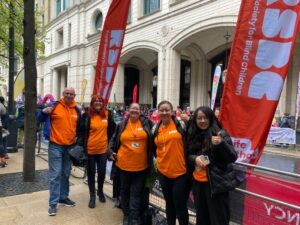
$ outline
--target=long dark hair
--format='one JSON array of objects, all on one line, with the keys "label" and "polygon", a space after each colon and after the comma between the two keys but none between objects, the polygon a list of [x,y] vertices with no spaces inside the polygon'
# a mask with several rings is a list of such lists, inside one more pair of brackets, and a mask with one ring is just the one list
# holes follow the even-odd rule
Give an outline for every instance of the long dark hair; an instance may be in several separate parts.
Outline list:
[{"label": "long dark hair", "polygon": [[[213,112],[210,108],[205,106],[202,106],[197,108],[193,114],[189,123],[187,131],[187,135],[188,151],[191,153],[195,153],[199,151],[206,153],[212,148],[211,137],[217,135],[218,133],[222,128],[221,124],[215,116]],[[197,119],[198,113],[199,111],[203,112],[208,120],[209,122],[209,127],[205,130],[200,129],[197,125]]]}]

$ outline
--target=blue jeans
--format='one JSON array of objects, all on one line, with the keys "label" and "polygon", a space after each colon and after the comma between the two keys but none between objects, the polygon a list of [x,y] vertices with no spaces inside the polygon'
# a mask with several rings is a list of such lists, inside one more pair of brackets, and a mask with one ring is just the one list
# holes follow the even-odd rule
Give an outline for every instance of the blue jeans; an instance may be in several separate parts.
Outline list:
[{"label": "blue jeans", "polygon": [[49,183],[49,188],[50,194],[49,205],[57,205],[59,201],[68,198],[69,194],[69,178],[71,170],[71,162],[70,158],[68,154],[69,151],[73,145],[68,146],[64,146],[56,144],[52,142],[49,142],[48,155],[48,163],[49,169],[48,173]]}]

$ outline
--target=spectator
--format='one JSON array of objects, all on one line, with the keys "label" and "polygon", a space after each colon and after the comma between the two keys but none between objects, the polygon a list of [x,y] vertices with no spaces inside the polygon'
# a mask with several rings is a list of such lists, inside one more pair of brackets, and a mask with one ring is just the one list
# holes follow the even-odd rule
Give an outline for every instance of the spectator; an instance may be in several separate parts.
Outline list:
[{"label": "spectator", "polygon": [[187,203],[191,186],[191,181],[188,172],[186,160],[185,141],[185,126],[184,122],[177,119],[172,115],[173,107],[171,103],[167,101],[161,101],[158,106],[158,113],[160,121],[153,129],[154,133],[155,153],[157,161],[158,176],[166,204],[166,212],[168,225],[175,225],[177,216],[180,225],[188,225],[189,218],[188,214]]},{"label": "spectator", "polygon": [[116,126],[112,115],[105,108],[103,98],[98,96],[93,96],[90,105],[89,110],[84,113],[81,121],[80,122],[79,134],[77,143],[82,146],[83,146],[88,156],[87,171],[89,192],[90,194],[90,198],[88,206],[90,208],[95,208],[96,191],[95,186],[95,182],[96,166],[98,177],[97,181],[98,183],[98,189],[97,193],[99,197],[99,202],[105,203],[106,199],[103,190],[103,186],[105,178],[106,170],[106,165],[107,159],[106,152],[109,140],[112,136]]},{"label": "spectator", "polygon": [[[6,156],[5,148],[3,143],[2,130],[3,126],[2,122],[3,124],[2,118],[6,113],[6,109],[4,105],[0,102],[0,168],[5,167],[7,164],[5,156]],[[3,98],[2,95],[1,97]]]},{"label": "spectator", "polygon": [[23,102],[19,102],[17,110],[17,114],[16,116],[18,129],[17,146],[19,148],[24,148],[24,117],[25,111],[24,104]]},{"label": "spectator", "polygon": [[204,224],[209,225],[229,224],[230,218],[229,195],[229,190],[233,189],[234,174],[232,164],[237,159],[237,155],[233,147],[231,139],[218,121],[213,112],[209,107],[199,107],[194,113],[191,119],[191,122],[187,132],[188,159],[189,163],[193,168],[193,192],[195,200],[196,214],[196,225],[200,225]]},{"label": "spectator", "polygon": [[49,203],[50,207],[48,211],[48,216],[55,216],[57,212],[57,207],[58,203],[67,206],[75,206],[75,202],[69,199],[69,179],[71,168],[71,161],[68,152],[75,145],[77,130],[80,118],[80,111],[75,100],[75,90],[69,87],[64,89],[63,96],[57,103],[52,106],[47,107],[38,113],[38,122],[44,122],[50,116],[51,129],[50,134],[50,139],[48,151],[49,179],[49,190],[50,194]]},{"label": "spectator", "polygon": [[216,107],[214,111],[214,114],[217,119],[219,119],[220,113],[220,107]]},{"label": "spectator", "polygon": [[2,130],[3,146],[5,155],[5,159],[9,159],[9,157],[7,151],[7,137],[10,133],[8,127],[9,127],[10,119],[7,109],[5,106],[5,101],[4,97],[0,96],[0,103],[5,107],[6,111],[6,113],[5,114],[1,116],[2,126]]},{"label": "spectator", "polygon": [[121,181],[121,204],[124,216],[123,219],[123,225],[141,225],[142,218],[141,217],[142,213],[143,213],[141,209],[146,176],[152,167],[153,161],[151,140],[152,140],[151,132],[152,122],[145,118],[140,116],[141,113],[139,104],[135,103],[132,103],[129,108],[129,116],[117,126],[116,131],[109,143],[108,156],[111,160],[116,161],[116,166],[119,168]]},{"label": "spectator", "polygon": [[279,124],[279,127],[282,128],[294,128],[294,122],[292,118],[291,118],[289,113],[284,113],[284,114]]}]

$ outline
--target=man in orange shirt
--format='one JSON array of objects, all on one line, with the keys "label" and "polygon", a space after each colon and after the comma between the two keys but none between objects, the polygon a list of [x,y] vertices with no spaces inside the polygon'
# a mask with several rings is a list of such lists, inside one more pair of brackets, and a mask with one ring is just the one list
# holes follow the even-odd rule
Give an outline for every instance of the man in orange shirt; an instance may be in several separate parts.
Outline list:
[{"label": "man in orange shirt", "polygon": [[71,168],[71,163],[68,151],[75,145],[77,130],[80,114],[76,101],[74,100],[75,96],[75,92],[74,88],[65,88],[63,92],[63,98],[56,102],[51,106],[45,108],[39,112],[38,118],[39,122],[44,122],[50,115],[50,122],[51,126],[50,137],[48,152],[49,178],[49,188],[50,196],[49,203],[50,207],[48,211],[48,216],[55,216],[57,211],[57,205],[59,204],[67,206],[75,206],[75,202],[74,202],[68,198],[69,194],[69,179]]}]

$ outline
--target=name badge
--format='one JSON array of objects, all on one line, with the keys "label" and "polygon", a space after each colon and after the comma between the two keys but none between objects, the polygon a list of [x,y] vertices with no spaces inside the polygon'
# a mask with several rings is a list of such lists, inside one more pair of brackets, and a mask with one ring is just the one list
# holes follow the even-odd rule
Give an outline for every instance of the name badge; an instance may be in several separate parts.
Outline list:
[{"label": "name badge", "polygon": [[106,123],[108,121],[106,120],[101,120],[101,122]]},{"label": "name badge", "polygon": [[172,134],[177,133],[177,130],[176,130],[169,131],[169,134]]},{"label": "name badge", "polygon": [[142,131],[144,129],[142,128],[137,128],[137,131]]},{"label": "name badge", "polygon": [[140,147],[140,144],[136,142],[132,142],[131,145],[131,147],[136,149]]}]

